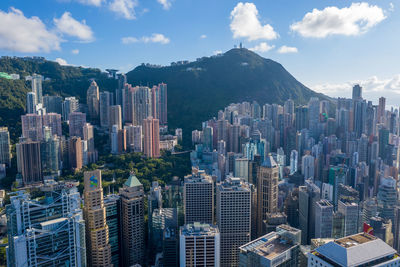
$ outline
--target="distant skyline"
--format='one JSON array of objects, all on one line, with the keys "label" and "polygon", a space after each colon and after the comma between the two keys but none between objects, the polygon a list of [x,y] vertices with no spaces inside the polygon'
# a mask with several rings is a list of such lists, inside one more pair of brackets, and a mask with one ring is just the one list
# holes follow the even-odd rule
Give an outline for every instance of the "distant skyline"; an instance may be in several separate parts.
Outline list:
[{"label": "distant skyline", "polygon": [[399,1],[365,1],[361,2],[308,0],[304,1],[284,0],[279,1],[265,0],[246,2],[237,1],[149,0],[47,0],[27,1],[3,0],[0,4],[0,56],[42,56],[59,63],[103,68],[114,68],[127,72],[142,63],[168,65],[173,61],[190,60],[228,50],[242,42],[243,46],[280,63],[301,82],[312,89],[334,97],[341,96],[351,97],[351,86],[358,81],[364,88],[363,96],[376,103],[379,96],[385,96],[389,105],[400,103],[400,55],[398,51],[400,22]]}]

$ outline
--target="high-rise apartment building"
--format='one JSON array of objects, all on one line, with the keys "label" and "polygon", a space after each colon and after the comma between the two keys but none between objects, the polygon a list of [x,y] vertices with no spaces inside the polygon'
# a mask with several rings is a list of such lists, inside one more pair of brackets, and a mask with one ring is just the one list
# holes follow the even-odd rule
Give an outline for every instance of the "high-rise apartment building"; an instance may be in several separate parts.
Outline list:
[{"label": "high-rise apartment building", "polygon": [[352,93],[352,99],[355,100],[362,100],[362,87],[358,84],[357,84],[353,86]]},{"label": "high-rise apartment building", "polygon": [[272,232],[258,238],[240,247],[239,264],[240,267],[252,266],[253,267],[262,267],[285,266],[299,266],[300,242],[301,231],[287,225],[281,225],[277,227],[276,232]]},{"label": "high-rise apartment building", "polygon": [[7,127],[0,127],[0,164],[4,164],[8,167],[12,166],[11,165],[11,148],[10,137],[9,132]]},{"label": "high-rise apartment building", "polygon": [[117,125],[118,129],[122,129],[122,121],[121,110],[121,106],[119,105],[112,105],[114,106],[110,106],[109,117],[109,121],[108,125],[110,129],[111,131],[113,126],[113,125]]},{"label": "high-rise apartment building", "polygon": [[28,92],[26,98],[26,113],[31,114],[35,113],[36,107],[36,96],[34,92]]},{"label": "high-rise apartment building", "polygon": [[62,135],[61,120],[61,115],[56,113],[47,113],[42,116],[43,126],[45,126],[50,127],[51,131],[51,134],[54,135],[60,136]]},{"label": "high-rise apartment building", "polygon": [[162,83],[157,86],[153,86],[151,90],[152,106],[152,116],[160,121],[160,125],[167,125],[167,85],[163,83]]},{"label": "high-rise apartment building", "polygon": [[82,145],[82,141],[80,137],[73,136],[69,138],[68,143],[68,156],[69,168],[75,171],[79,170],[82,168],[83,164],[83,156]]},{"label": "high-rise apartment building", "polygon": [[101,92],[99,98],[99,104],[100,122],[100,126],[103,127],[109,127],[108,122],[109,124],[110,118],[109,120],[110,114],[110,107],[113,103],[113,94],[109,92],[105,91],[106,92]]},{"label": "high-rise apartment building", "polygon": [[56,95],[46,95],[44,96],[43,97],[43,107],[45,108],[47,113],[53,113],[62,114],[63,97]]},{"label": "high-rise apartment building", "polygon": [[217,185],[216,194],[216,205],[217,223],[220,233],[220,266],[238,266],[239,256],[239,247],[249,242],[251,238],[251,192],[250,185],[239,178],[233,177],[227,177],[225,180]]},{"label": "high-rise apartment building", "polygon": [[136,125],[142,125],[145,119],[151,116],[153,116],[154,117],[152,113],[152,97],[151,89],[148,87],[139,86],[141,87],[135,87],[133,91],[133,111],[134,109],[133,116],[133,124]]},{"label": "high-rise apartment building", "polygon": [[400,258],[396,251],[382,240],[366,233],[361,233],[344,237],[327,243],[315,249],[308,254],[308,266],[310,267],[323,266],[321,267],[342,266],[346,267],[355,266],[395,266],[399,264]]},{"label": "high-rise apartment building", "polygon": [[24,185],[34,184],[42,181],[43,179],[41,160],[41,150],[40,141],[35,141],[27,140],[17,144],[16,147],[18,165],[18,169],[22,176],[23,181]]},{"label": "high-rise apartment building", "polygon": [[8,231],[7,266],[13,266],[17,267],[28,266],[86,266],[85,224],[80,205],[81,201],[79,193],[76,187],[78,183],[71,182],[61,183],[53,183],[49,184],[44,184],[40,189],[44,196],[42,199],[31,199],[28,193],[21,191],[16,192],[11,198],[10,203],[6,208]]},{"label": "high-rise apartment building", "polygon": [[43,137],[43,125],[42,116],[37,114],[27,114],[21,116],[22,128],[22,135],[24,138],[28,138],[34,141],[41,141]]},{"label": "high-rise apartment building", "polygon": [[63,103],[62,104],[62,116],[64,121],[68,121],[70,113],[79,111],[79,104],[78,100],[74,97],[66,97]]},{"label": "high-rise apartment building", "polygon": [[144,259],[145,247],[144,203],[144,191],[143,186],[135,175],[132,173],[119,191],[121,199],[121,213],[122,235],[122,242],[124,266],[132,266],[136,264],[140,264],[143,265],[145,258]]},{"label": "high-rise apartment building", "polygon": [[31,84],[32,92],[34,92],[36,97],[36,104],[44,103],[43,102],[42,86],[43,76],[37,74],[33,74],[31,78]]},{"label": "high-rise apartment building", "polygon": [[159,121],[160,120],[149,117],[143,120],[144,142],[144,155],[148,157],[160,157],[160,142],[159,125]]},{"label": "high-rise apartment building", "polygon": [[185,176],[184,181],[184,208],[185,224],[190,224],[196,222],[212,224],[214,221],[214,187],[212,177],[205,174],[204,170],[192,169],[192,175]]},{"label": "high-rise apartment building", "polygon": [[99,88],[96,82],[94,81],[92,81],[87,91],[87,98],[86,98],[88,109],[88,115],[90,120],[98,120],[99,114]]},{"label": "high-rise apartment building", "polygon": [[86,121],[86,114],[81,112],[73,112],[69,114],[69,132],[70,136],[75,136],[83,138],[83,126],[85,125]]},{"label": "high-rise apartment building", "polygon": [[209,224],[196,223],[191,224],[187,224],[180,228],[180,267],[198,267],[203,266],[216,267],[220,267],[220,234],[217,227]]},{"label": "high-rise apartment building", "polygon": [[138,152],[142,152],[143,150],[143,143],[142,126],[140,125],[135,126],[135,125],[130,124],[123,126],[126,131],[126,136],[127,148],[129,151]]},{"label": "high-rise apartment building", "polygon": [[106,209],[104,205],[102,184],[101,179],[101,170],[96,170],[94,171],[88,171],[84,173],[84,215],[86,227],[87,249],[87,253],[88,265],[90,266],[103,267],[112,266],[112,262],[111,247],[109,243],[109,229],[106,220]]},{"label": "high-rise apartment building", "polygon": [[278,211],[278,177],[279,169],[278,165],[270,154],[265,159],[261,166],[259,167],[257,181],[257,219],[256,223],[257,227],[257,235],[259,236],[263,234],[264,221],[267,213],[274,213]]}]

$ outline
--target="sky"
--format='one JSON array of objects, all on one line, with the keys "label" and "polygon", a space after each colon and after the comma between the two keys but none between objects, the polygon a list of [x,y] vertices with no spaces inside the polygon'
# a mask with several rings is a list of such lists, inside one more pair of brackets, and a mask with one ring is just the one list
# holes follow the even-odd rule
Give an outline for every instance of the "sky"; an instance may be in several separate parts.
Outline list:
[{"label": "sky", "polygon": [[227,51],[240,43],[262,56],[279,62],[298,80],[312,89],[334,97],[350,97],[352,84],[359,83],[364,87],[364,97],[376,103],[380,96],[385,96],[389,105],[400,105],[400,0],[387,0],[353,2],[346,0],[262,0],[245,2],[225,0],[40,0],[0,0],[0,56],[43,56],[58,63],[102,68],[114,68],[127,72],[142,63],[167,65],[177,60],[190,60]]}]

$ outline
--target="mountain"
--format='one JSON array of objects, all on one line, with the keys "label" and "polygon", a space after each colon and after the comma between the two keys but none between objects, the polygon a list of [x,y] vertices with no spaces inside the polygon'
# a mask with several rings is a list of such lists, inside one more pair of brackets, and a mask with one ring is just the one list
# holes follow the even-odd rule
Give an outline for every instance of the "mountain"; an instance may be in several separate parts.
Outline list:
[{"label": "mountain", "polygon": [[216,56],[200,58],[194,62],[186,62],[174,63],[170,66],[160,67],[144,64],[127,73],[128,82],[132,84],[153,85],[163,82],[168,84],[168,120],[171,128],[182,127],[187,137],[192,130],[201,127],[201,122],[207,120],[216,115],[218,111],[231,103],[256,100],[261,105],[268,103],[277,103],[282,104],[289,98],[293,99],[296,104],[306,104],[311,97],[315,96],[321,99],[328,99],[327,97],[311,90],[298,81],[280,64],[272,60],[264,58],[249,50],[236,48]]}]

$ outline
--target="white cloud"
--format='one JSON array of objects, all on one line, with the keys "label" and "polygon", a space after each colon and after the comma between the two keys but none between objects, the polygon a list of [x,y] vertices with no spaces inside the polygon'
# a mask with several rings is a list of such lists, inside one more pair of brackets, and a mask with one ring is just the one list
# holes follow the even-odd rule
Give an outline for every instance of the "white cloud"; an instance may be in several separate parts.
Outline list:
[{"label": "white cloud", "polygon": [[104,1],[105,0],[76,0],[80,3],[86,5],[97,6],[97,7],[101,6]]},{"label": "white cloud", "polygon": [[299,50],[295,47],[292,47],[284,45],[282,46],[278,49],[278,53],[282,54],[289,53],[297,53],[298,51]]},{"label": "white cloud", "polygon": [[75,55],[79,54],[80,50],[79,52],[79,49],[74,49],[70,52]]},{"label": "white cloud", "polygon": [[136,0],[113,0],[109,5],[109,9],[114,12],[126,19],[131,20],[136,19],[136,14],[135,9],[138,5],[138,1]]},{"label": "white cloud", "polygon": [[67,35],[76,37],[82,41],[86,42],[90,42],[94,40],[94,35],[91,29],[86,23],[84,20],[81,22],[75,20],[69,12],[65,12],[59,19],[55,18],[54,17],[54,22],[56,26],[57,29],[62,33]]},{"label": "white cloud", "polygon": [[352,93],[352,88],[354,84],[360,84],[363,88],[363,98],[370,100],[376,103],[379,97],[383,96],[387,98],[387,105],[394,105],[398,106],[400,102],[400,73],[390,78],[386,79],[380,79],[376,76],[373,76],[367,79],[363,80],[356,80],[348,82],[340,83],[329,83],[319,84],[309,87],[318,92],[320,92],[332,97],[351,97]]},{"label": "white cloud", "polygon": [[382,8],[375,5],[370,5],[367,3],[364,2],[360,3],[352,3],[350,7],[339,8],[334,6],[328,7],[322,10],[315,9],[304,16],[302,20],[291,25],[290,29],[304,37],[324,38],[330,35],[338,35],[353,36],[365,33],[385,19],[386,17]]},{"label": "white cloud", "polygon": [[56,58],[55,61],[56,62],[60,64],[62,66],[68,66],[69,65],[65,59],[60,58]]},{"label": "white cloud", "polygon": [[393,12],[395,7],[393,3],[391,1],[389,4],[389,11]]},{"label": "white cloud", "polygon": [[171,0],[157,0],[158,4],[159,2],[163,7],[163,9],[168,10],[169,10],[169,9],[172,5],[172,4]]},{"label": "white cloud", "polygon": [[123,44],[128,44],[140,42],[145,43],[153,43],[168,44],[170,41],[170,39],[166,37],[162,34],[156,33],[154,33],[150,36],[144,36],[140,38],[132,37],[123,37],[121,40]]},{"label": "white cloud", "polygon": [[248,49],[255,52],[259,52],[261,53],[266,52],[274,48],[275,47],[274,45],[270,45],[265,42],[263,42],[259,44],[252,48],[250,48]]},{"label": "white cloud", "polygon": [[207,37],[207,35],[203,34],[200,36],[200,39],[206,39]]},{"label": "white cloud", "polygon": [[48,52],[55,50],[60,50],[61,38],[51,31],[49,31],[42,21],[37,17],[28,18],[24,16],[23,12],[12,7],[8,13],[0,10],[0,49],[15,52],[29,53]]},{"label": "white cloud", "polygon": [[231,18],[230,28],[233,34],[233,38],[247,38],[248,41],[252,41],[262,39],[270,40],[278,38],[278,33],[275,32],[272,26],[268,24],[262,25],[259,20],[258,11],[254,3],[245,3],[239,2],[233,10],[232,10],[230,18]]},{"label": "white cloud", "polygon": [[220,50],[215,50],[214,52],[213,50],[213,55],[218,55],[224,53]]}]

